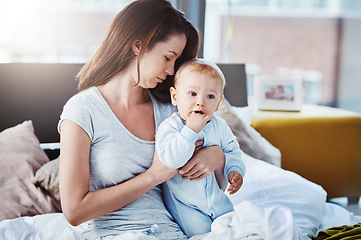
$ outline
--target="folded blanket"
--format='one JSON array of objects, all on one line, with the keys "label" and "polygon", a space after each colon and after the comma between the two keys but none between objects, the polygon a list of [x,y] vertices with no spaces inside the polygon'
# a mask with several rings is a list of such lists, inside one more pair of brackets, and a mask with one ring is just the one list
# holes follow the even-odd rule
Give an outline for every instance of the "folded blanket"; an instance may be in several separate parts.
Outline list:
[{"label": "folded blanket", "polygon": [[357,223],[359,224],[351,225],[344,225],[342,226],[329,228],[320,232],[319,233],[316,238],[313,238],[313,240],[344,240],[361,239],[361,223]]}]

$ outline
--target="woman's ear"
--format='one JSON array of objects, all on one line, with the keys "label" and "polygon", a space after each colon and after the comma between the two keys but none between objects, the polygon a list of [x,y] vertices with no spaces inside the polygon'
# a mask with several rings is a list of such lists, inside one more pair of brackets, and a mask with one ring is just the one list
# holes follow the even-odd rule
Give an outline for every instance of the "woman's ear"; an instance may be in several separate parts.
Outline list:
[{"label": "woman's ear", "polygon": [[171,101],[172,105],[177,106],[176,93],[176,89],[173,87],[170,88]]},{"label": "woman's ear", "polygon": [[141,48],[141,42],[142,44],[141,40],[137,39],[139,40],[134,41],[132,45],[132,49],[135,55],[138,56],[140,52]]},{"label": "woman's ear", "polygon": [[220,99],[215,110],[216,112],[218,109],[220,104],[224,97],[223,94],[220,98]]}]

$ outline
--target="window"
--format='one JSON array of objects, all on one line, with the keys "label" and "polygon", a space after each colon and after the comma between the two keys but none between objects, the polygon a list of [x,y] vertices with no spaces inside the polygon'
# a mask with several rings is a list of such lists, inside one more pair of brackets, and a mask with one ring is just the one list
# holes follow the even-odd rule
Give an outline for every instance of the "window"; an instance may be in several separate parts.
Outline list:
[{"label": "window", "polygon": [[12,1],[6,0],[0,0],[0,28],[3,32],[0,36],[0,62],[43,62],[48,63],[52,62],[71,63],[83,63],[92,55],[99,45],[113,17],[126,5],[132,1],[128,0],[117,1],[115,0],[104,0],[100,1],[94,0],[16,0]]},{"label": "window", "polygon": [[204,44],[204,57],[215,62],[246,63],[249,80],[249,95],[253,95],[252,78],[257,74],[289,73],[301,75],[304,81],[306,91],[305,102],[335,106],[357,111],[361,113],[361,99],[356,89],[361,89],[361,84],[357,77],[361,75],[360,65],[361,59],[356,53],[361,51],[361,44],[359,40],[361,35],[361,1],[343,0],[206,0]]}]

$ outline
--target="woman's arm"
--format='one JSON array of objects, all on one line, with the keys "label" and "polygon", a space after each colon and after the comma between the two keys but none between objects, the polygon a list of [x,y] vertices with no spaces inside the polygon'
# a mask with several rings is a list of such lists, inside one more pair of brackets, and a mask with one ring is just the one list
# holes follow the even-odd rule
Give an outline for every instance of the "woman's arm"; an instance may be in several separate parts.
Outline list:
[{"label": "woman's arm", "polygon": [[64,120],[61,124],[61,157],[59,171],[59,181],[61,201],[63,213],[71,225],[78,225],[86,221],[106,214],[114,211],[124,206],[133,201],[152,188],[170,178],[176,174],[176,170],[169,169],[163,165],[155,155],[152,166],[145,172],[125,182],[115,186],[95,191],[89,191],[90,168],[89,165],[89,155],[91,142],[87,134],[80,126],[69,120]]}]

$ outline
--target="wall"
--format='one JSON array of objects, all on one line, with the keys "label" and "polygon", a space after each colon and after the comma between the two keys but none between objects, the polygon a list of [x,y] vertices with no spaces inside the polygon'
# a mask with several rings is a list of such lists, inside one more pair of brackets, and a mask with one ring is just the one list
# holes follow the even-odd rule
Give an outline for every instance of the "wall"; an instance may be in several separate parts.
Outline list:
[{"label": "wall", "polygon": [[342,43],[341,54],[340,76],[340,80],[338,86],[338,93],[337,97],[338,101],[338,107],[343,108],[350,110],[355,111],[361,114],[361,74],[361,19],[343,19]]},{"label": "wall", "polygon": [[[335,91],[338,79],[339,55],[339,40],[341,23],[339,19],[335,18],[318,18],[314,17],[310,18],[298,17],[272,17],[232,16],[233,26],[233,31],[232,42],[230,46],[231,53],[229,61],[234,62],[260,65],[262,69],[262,73],[273,73],[277,67],[297,68],[304,70],[314,70],[322,73],[323,79],[321,84],[320,103],[333,106],[336,105],[336,95]],[[226,54],[226,47],[220,47],[220,55],[224,58]],[[224,42],[225,37],[221,37],[221,45],[224,46],[228,43]],[[221,26],[227,26],[224,22],[227,19],[223,17]],[[225,34],[225,28],[220,31]]]}]

